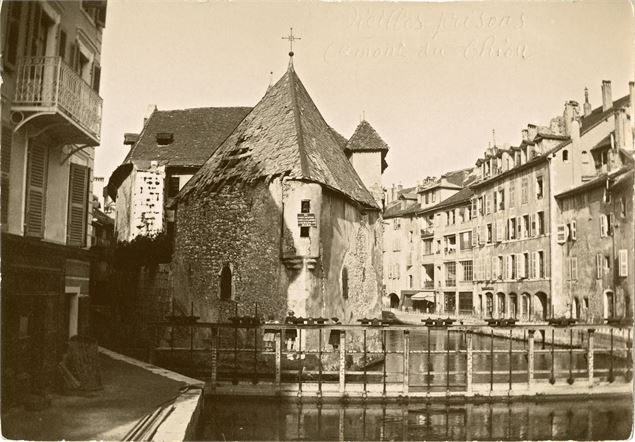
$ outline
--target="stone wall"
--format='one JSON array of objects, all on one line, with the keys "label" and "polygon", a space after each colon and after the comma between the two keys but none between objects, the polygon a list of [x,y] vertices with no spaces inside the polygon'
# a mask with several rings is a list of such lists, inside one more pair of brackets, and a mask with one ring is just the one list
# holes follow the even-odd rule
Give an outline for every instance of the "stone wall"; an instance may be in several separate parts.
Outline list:
[{"label": "stone wall", "polygon": [[[364,213],[340,194],[326,190],[312,183],[274,180],[268,184],[261,182],[252,185],[234,184],[225,186],[198,199],[181,202],[177,208],[175,246],[172,265],[172,293],[179,303],[189,306],[193,301],[195,314],[205,321],[225,321],[236,313],[240,315],[254,315],[257,303],[259,316],[283,319],[290,307],[297,309],[296,316],[337,317],[346,322],[353,322],[365,316],[376,317],[381,314],[382,276],[382,232],[381,219],[378,212]],[[293,203],[311,197],[319,228],[312,228],[320,237],[299,237],[296,209]],[[220,300],[220,273],[225,263],[232,269],[232,300]],[[345,265],[348,273],[348,300],[342,297],[342,270]]]},{"label": "stone wall", "polygon": [[[288,282],[286,273],[280,261],[281,216],[280,212],[281,184],[277,179],[268,184],[261,182],[253,186],[237,184],[225,186],[217,192],[208,194],[204,197],[180,203],[176,212],[175,244],[172,265],[173,274],[172,287],[173,297],[188,307],[193,301],[195,314],[203,321],[225,321],[236,313],[240,315],[253,315],[257,304],[259,313],[266,317],[271,314],[279,318],[286,314],[286,300],[278,294],[285,292]],[[220,300],[220,272],[226,263],[230,265],[233,279],[231,300]],[[274,198],[275,194],[279,196],[278,202]]]}]

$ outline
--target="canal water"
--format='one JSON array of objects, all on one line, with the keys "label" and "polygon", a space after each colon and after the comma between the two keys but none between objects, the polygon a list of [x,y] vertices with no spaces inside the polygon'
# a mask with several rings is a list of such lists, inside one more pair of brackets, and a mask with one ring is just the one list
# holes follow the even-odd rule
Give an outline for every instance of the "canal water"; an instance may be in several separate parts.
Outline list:
[{"label": "canal water", "polygon": [[207,401],[201,421],[200,439],[207,440],[433,440],[622,440],[630,438],[633,420],[632,399],[546,401],[538,402],[509,402],[451,405],[441,403],[408,405],[326,405],[287,403],[262,399],[224,399],[212,398]]}]

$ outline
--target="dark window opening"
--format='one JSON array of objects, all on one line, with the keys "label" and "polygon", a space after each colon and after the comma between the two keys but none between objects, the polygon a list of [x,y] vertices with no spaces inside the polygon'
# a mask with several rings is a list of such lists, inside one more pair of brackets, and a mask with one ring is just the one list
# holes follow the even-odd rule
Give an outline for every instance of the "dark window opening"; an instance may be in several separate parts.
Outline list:
[{"label": "dark window opening", "polygon": [[168,197],[173,198],[171,197],[175,197],[178,193],[180,189],[180,177],[178,176],[173,176],[169,178],[168,193]]},{"label": "dark window opening", "polygon": [[225,264],[221,270],[220,279],[220,296],[221,300],[230,300],[232,297],[232,272],[229,265]]},{"label": "dark window opening", "polygon": [[562,160],[566,162],[567,160],[568,162],[568,150],[563,150],[562,155]]},{"label": "dark window opening", "polygon": [[7,26],[8,29],[7,34],[7,39],[5,51],[5,58],[6,62],[12,65],[16,63],[18,52],[19,33],[21,13],[21,2],[12,2],[8,5],[10,9]]},{"label": "dark window opening", "polygon": [[310,200],[302,200],[301,203],[301,213],[310,213]]},{"label": "dark window opening", "polygon": [[300,237],[309,237],[310,235],[310,227],[301,227],[300,230]]},{"label": "dark window opening", "polygon": [[346,267],[345,266],[342,270],[342,295],[344,299],[348,299],[348,272]]}]

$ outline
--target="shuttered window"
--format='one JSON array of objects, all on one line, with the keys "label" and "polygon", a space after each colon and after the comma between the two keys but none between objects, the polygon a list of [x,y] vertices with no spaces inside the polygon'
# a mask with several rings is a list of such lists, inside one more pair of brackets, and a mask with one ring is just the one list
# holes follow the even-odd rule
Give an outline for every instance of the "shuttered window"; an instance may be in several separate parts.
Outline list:
[{"label": "shuttered window", "polygon": [[603,273],[604,267],[603,268],[604,262],[604,258],[602,254],[596,254],[596,260],[595,258],[596,268],[596,279],[600,279],[603,277]]},{"label": "shuttered window", "polygon": [[9,201],[10,183],[9,179],[11,159],[12,139],[12,131],[10,127],[6,126],[2,126],[1,137],[1,149],[0,166],[1,172],[0,195],[1,199],[0,204],[0,211],[1,215],[0,219],[0,223],[4,225],[8,220],[8,207]]},{"label": "shuttered window", "polygon": [[88,195],[89,168],[75,164],[70,164],[68,217],[67,230],[67,245],[82,247],[86,245],[86,234]]},{"label": "shuttered window", "polygon": [[26,199],[25,216],[25,235],[42,238],[44,233],[45,199],[48,163],[48,150],[43,146],[37,144],[31,143],[28,148],[27,171]]},{"label": "shuttered window", "polygon": [[622,277],[627,277],[628,275],[628,250],[626,249],[620,249],[618,253],[619,267],[619,276]]}]

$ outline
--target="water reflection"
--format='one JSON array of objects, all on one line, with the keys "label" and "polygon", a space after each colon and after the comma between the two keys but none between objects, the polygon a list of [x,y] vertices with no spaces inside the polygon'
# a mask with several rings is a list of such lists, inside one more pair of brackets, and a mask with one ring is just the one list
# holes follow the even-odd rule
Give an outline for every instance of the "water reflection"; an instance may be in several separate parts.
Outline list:
[{"label": "water reflection", "polygon": [[581,400],[569,401],[447,405],[442,403],[408,405],[410,406],[372,404],[367,406],[357,405],[341,406],[333,404],[291,404],[267,400],[239,399],[209,399],[204,412],[201,439],[210,440],[476,440],[582,440],[627,439],[630,435],[633,419],[631,398],[605,400]]}]

